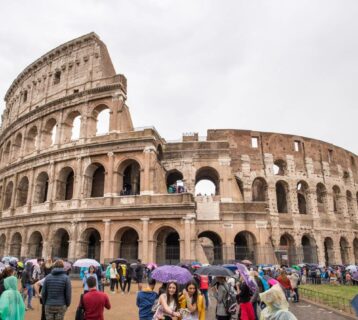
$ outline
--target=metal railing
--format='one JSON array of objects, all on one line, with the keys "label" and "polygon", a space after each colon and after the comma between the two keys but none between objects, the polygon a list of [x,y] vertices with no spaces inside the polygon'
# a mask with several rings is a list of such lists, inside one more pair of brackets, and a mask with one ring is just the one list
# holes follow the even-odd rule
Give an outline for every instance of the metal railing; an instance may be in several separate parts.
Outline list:
[{"label": "metal railing", "polygon": [[349,314],[355,315],[355,313],[352,307],[350,299],[344,297],[332,295],[317,291],[306,288],[300,286],[299,291],[300,296],[308,300],[319,303],[319,304],[326,305],[335,309],[341,311],[345,312]]}]

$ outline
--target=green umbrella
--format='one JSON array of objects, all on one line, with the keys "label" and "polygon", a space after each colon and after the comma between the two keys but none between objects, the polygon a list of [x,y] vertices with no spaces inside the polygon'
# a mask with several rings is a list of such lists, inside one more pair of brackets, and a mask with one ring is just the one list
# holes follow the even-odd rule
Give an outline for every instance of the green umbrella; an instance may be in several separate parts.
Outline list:
[{"label": "green umbrella", "polygon": [[302,269],[300,267],[296,265],[292,265],[292,268],[299,271]]}]

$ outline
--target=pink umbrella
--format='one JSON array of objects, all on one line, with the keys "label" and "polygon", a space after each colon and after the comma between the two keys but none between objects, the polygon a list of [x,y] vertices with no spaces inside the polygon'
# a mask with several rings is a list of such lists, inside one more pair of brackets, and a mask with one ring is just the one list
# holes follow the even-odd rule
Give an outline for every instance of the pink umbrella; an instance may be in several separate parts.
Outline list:
[{"label": "pink umbrella", "polygon": [[26,261],[25,265],[29,263],[32,263],[33,266],[39,266],[37,259],[30,259]]},{"label": "pink umbrella", "polygon": [[273,286],[274,285],[280,283],[275,279],[272,278],[268,280],[269,285]]},{"label": "pink umbrella", "polygon": [[152,270],[153,269],[157,268],[159,266],[157,264],[153,263],[148,263],[147,266],[147,268]]}]

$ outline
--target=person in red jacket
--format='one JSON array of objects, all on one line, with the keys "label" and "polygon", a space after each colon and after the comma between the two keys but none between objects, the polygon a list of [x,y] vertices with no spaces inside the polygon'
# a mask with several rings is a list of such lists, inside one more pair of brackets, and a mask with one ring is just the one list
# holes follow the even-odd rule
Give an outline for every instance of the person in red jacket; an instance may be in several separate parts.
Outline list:
[{"label": "person in red jacket", "polygon": [[83,295],[83,307],[85,311],[84,320],[104,320],[104,308],[109,310],[111,307],[109,299],[107,294],[96,289],[96,278],[92,277],[88,277],[87,283],[89,290],[86,294]]},{"label": "person in red jacket", "polygon": [[205,298],[205,309],[208,310],[209,304],[208,290],[209,286],[209,277],[206,275],[200,275],[200,283],[199,288],[201,292]]},{"label": "person in red jacket", "polygon": [[293,291],[293,289],[291,285],[291,283],[285,271],[282,271],[280,275],[280,276],[277,277],[277,281],[279,282],[283,289],[284,290],[287,301],[289,301],[290,296]]}]

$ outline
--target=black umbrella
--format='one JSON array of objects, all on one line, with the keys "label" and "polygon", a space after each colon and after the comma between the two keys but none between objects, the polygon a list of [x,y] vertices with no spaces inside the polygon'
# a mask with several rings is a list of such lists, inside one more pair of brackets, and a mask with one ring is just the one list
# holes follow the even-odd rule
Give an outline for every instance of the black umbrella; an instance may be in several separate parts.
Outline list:
[{"label": "black umbrella", "polygon": [[127,264],[127,260],[123,258],[118,258],[110,262],[112,265],[112,263],[116,263],[117,265],[120,264]]},{"label": "black umbrella", "polygon": [[214,276],[218,276],[225,277],[229,276],[229,277],[234,275],[234,273],[230,270],[224,267],[220,266],[205,266],[207,267],[202,267],[197,270],[196,270],[195,274],[201,275]]}]

